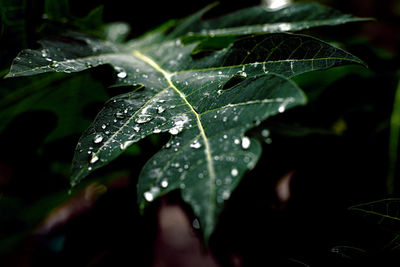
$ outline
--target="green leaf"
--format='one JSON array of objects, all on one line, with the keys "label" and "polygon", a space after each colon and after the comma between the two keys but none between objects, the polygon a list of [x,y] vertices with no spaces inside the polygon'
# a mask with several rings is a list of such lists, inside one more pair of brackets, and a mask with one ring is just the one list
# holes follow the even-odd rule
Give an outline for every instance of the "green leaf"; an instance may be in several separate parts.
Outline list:
[{"label": "green leaf", "polygon": [[[186,27],[184,31],[180,30],[179,35],[185,35],[182,41],[188,43],[195,41],[204,36],[238,35],[260,33],[269,33],[278,32],[297,31],[312,28],[312,27],[338,25],[350,22],[370,20],[371,19],[359,18],[345,14],[333,9],[314,3],[302,3],[289,5],[280,9],[270,9],[265,6],[256,6],[240,10],[218,18],[202,21],[191,25],[193,27]],[[173,32],[169,35],[174,38],[179,36]],[[202,16],[202,13],[197,13],[196,17]]]},{"label": "green leaf", "polygon": [[400,229],[400,199],[396,198],[388,198],[390,199],[385,199],[357,205],[350,207],[349,210],[359,212],[367,217],[376,223],[386,227],[398,233]]},{"label": "green leaf", "polygon": [[[87,73],[78,75],[71,78],[64,74],[59,73],[42,77],[24,77],[23,79],[13,80],[8,79],[3,82],[3,86],[8,89],[4,94],[0,94],[0,116],[2,120],[0,127],[0,132],[17,116],[25,112],[35,110],[43,110],[53,112],[58,118],[57,125],[46,138],[47,142],[75,134],[79,134],[86,129],[90,122],[88,118],[82,115],[84,109],[88,107],[91,103],[100,102],[104,102],[108,97],[104,89],[100,83],[95,81]],[[96,94],[91,93],[95,90]]]},{"label": "green leaf", "polygon": [[[143,167],[138,184],[138,203],[142,209],[157,197],[173,190],[180,189],[184,200],[190,204],[200,221],[205,239],[209,238],[215,226],[223,205],[239,182],[244,173],[254,167],[261,153],[261,146],[257,141],[245,136],[246,131],[260,124],[262,120],[298,105],[305,104],[306,99],[300,88],[288,79],[302,73],[353,63],[363,64],[358,58],[329,44],[309,36],[283,33],[244,35],[242,31],[230,32],[231,37],[223,39],[221,46],[217,38],[207,53],[194,53],[200,42],[182,43],[180,38],[201,23],[207,31],[216,25],[216,20],[212,20],[214,26],[206,27],[200,19],[209,8],[205,9],[180,22],[172,21],[144,36],[125,45],[102,41],[85,35],[74,33],[64,37],[42,41],[43,50],[24,50],[15,60],[7,77],[23,76],[49,72],[76,72],[104,64],[111,64],[117,72],[115,86],[131,86],[133,91],[111,98],[105,105],[89,128],[79,140],[73,161],[72,185],[76,185],[80,180],[117,157],[132,144],[153,133],[170,132],[171,140]],[[244,11],[243,16],[250,16],[254,13],[253,22],[260,23],[260,17],[267,15],[255,11],[266,8],[257,8]],[[246,18],[241,24],[248,26]],[[295,5],[292,10],[297,10],[299,6]]]}]

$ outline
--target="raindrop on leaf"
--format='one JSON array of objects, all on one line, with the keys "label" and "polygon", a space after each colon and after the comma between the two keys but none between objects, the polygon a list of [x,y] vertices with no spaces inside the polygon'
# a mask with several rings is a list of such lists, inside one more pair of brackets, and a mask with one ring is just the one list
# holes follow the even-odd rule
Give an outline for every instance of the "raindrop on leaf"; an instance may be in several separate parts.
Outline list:
[{"label": "raindrop on leaf", "polygon": [[242,140],[242,148],[244,149],[248,149],[250,146],[251,142],[249,138],[247,137],[243,137]]},{"label": "raindrop on leaf", "polygon": [[98,133],[95,137],[93,142],[96,143],[98,143],[102,142],[103,138],[103,136],[99,134]]}]

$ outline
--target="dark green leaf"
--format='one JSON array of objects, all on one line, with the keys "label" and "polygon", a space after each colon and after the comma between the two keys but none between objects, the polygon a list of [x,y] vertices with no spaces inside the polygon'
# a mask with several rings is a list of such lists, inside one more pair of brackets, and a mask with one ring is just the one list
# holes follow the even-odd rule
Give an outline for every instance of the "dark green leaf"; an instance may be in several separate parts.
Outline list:
[{"label": "dark green leaf", "polygon": [[[244,11],[235,15],[248,17],[240,22],[252,31],[244,33],[241,29],[224,31],[222,27],[240,27],[231,20],[216,29],[217,21],[200,23],[200,19],[209,7],[180,22],[171,22],[137,40],[132,41],[125,45],[102,41],[80,34],[72,34],[62,38],[42,41],[43,50],[25,50],[15,60],[7,77],[23,76],[49,72],[76,72],[104,64],[111,64],[117,72],[115,86],[132,86],[131,92],[114,97],[108,101],[79,141],[73,162],[73,173],[71,182],[73,186],[93,171],[107,164],[118,156],[132,144],[153,133],[169,132],[172,138],[143,168],[139,178],[138,191],[138,204],[143,208],[155,198],[172,190],[181,189],[184,200],[190,203],[203,228],[205,239],[212,233],[223,205],[239,182],[244,173],[254,167],[261,153],[261,146],[257,141],[245,136],[246,131],[258,125],[262,120],[306,102],[304,94],[289,78],[302,73],[352,63],[363,64],[358,58],[340,49],[309,36],[281,33],[247,35],[253,33],[268,32],[272,30],[260,31],[258,26],[251,27],[245,23],[253,13],[253,23],[267,23],[270,18],[260,22],[261,17],[268,17],[271,12],[262,7]],[[208,53],[195,56],[193,52],[199,49],[198,42],[184,45],[179,38],[201,24],[206,30],[207,38],[200,51],[208,49]],[[246,35],[228,38],[209,39],[220,33]],[[294,29],[310,27],[304,24]],[[301,6],[294,5],[293,12]],[[291,9],[285,9],[289,16]],[[347,21],[338,19],[337,23]]]},{"label": "dark green leaf", "polygon": [[396,198],[392,198],[388,199],[385,199],[357,205],[350,207],[349,210],[359,212],[375,222],[392,230],[396,232],[400,231],[400,199]]}]

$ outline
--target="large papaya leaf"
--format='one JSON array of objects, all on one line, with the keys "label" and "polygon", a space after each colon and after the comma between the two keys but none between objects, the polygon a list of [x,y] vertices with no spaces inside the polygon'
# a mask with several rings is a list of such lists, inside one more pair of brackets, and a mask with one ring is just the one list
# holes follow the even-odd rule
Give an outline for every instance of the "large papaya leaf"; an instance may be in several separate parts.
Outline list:
[{"label": "large papaya leaf", "polygon": [[[193,56],[193,52],[202,40],[184,44],[180,38],[198,24],[206,9],[180,22],[171,22],[137,40],[124,45],[101,41],[81,34],[72,34],[61,38],[42,41],[43,50],[25,50],[15,59],[8,77],[22,76],[54,71],[67,73],[80,71],[103,64],[111,64],[117,72],[116,86],[133,86],[131,92],[114,97],[107,102],[92,124],[79,140],[73,162],[72,186],[90,173],[114,159],[132,144],[153,133],[170,132],[171,139],[144,167],[140,174],[138,188],[138,202],[141,209],[157,197],[175,189],[181,189],[184,200],[191,204],[202,225],[205,238],[209,237],[215,226],[217,217],[226,201],[244,173],[255,165],[261,153],[261,147],[258,142],[245,136],[245,132],[270,116],[283,112],[287,109],[306,102],[304,94],[289,78],[302,73],[352,63],[362,63],[357,57],[317,39],[308,36],[284,33],[276,33],[249,35],[239,31],[223,38],[223,44],[207,54]],[[256,13],[254,21],[259,22],[260,14]],[[251,12],[247,11],[246,16],[251,16]]]},{"label": "large papaya leaf", "polygon": [[370,220],[387,228],[399,234],[400,228],[400,198],[390,198],[388,199],[384,199],[356,205],[349,208],[349,210],[358,212],[365,216]]}]

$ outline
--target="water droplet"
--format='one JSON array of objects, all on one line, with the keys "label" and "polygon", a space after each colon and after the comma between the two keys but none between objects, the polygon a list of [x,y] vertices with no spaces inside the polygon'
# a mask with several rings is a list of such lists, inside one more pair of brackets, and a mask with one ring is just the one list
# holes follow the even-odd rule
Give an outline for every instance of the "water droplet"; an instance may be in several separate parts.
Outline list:
[{"label": "water droplet", "polygon": [[159,114],[164,112],[165,111],[165,107],[159,106],[157,109],[157,111]]},{"label": "water droplet", "polygon": [[137,132],[141,131],[140,130],[140,127],[136,126],[134,126],[133,129]]},{"label": "water droplet", "polygon": [[240,144],[240,140],[239,139],[235,139],[234,142],[236,144]]},{"label": "water droplet", "polygon": [[154,197],[152,193],[148,191],[143,194],[143,195],[146,200],[146,201],[150,202],[154,200]]},{"label": "water droplet", "polygon": [[153,131],[153,133],[160,133],[161,131],[161,129],[155,128]]},{"label": "water droplet", "polygon": [[50,66],[50,67],[55,68],[59,66],[58,62],[57,61],[53,61]]},{"label": "water droplet", "polygon": [[94,143],[98,143],[102,142],[103,138],[103,136],[99,134],[97,134],[94,139]]},{"label": "water droplet", "polygon": [[230,194],[229,190],[224,190],[222,193],[222,199],[225,200],[229,199],[230,195]]},{"label": "water droplet", "polygon": [[97,154],[93,154],[91,159],[90,162],[92,164],[98,161],[99,160],[99,156],[98,158]]},{"label": "water droplet", "polygon": [[135,122],[140,124],[148,122],[152,120],[153,119],[150,115],[144,114],[140,114],[142,115],[138,115],[138,116],[135,120]]},{"label": "water droplet", "polygon": [[200,141],[199,143],[198,140],[195,140],[194,142],[190,144],[190,148],[191,147],[196,149],[201,147]]},{"label": "water droplet", "polygon": [[271,132],[267,129],[263,129],[261,133],[261,135],[265,138],[269,137],[270,133]]},{"label": "water droplet", "polygon": [[234,177],[238,175],[238,170],[235,168],[231,170],[231,175]]},{"label": "water droplet", "polygon": [[222,73],[222,71],[218,71],[218,74],[221,75]]},{"label": "water droplet", "polygon": [[225,133],[223,136],[224,139],[227,139],[228,137]]},{"label": "water droplet", "polygon": [[117,76],[117,77],[122,79],[127,77],[127,73],[123,71],[122,71],[118,73]]},{"label": "water droplet", "polygon": [[92,167],[88,167],[87,170],[90,171],[92,170]]},{"label": "water droplet", "polygon": [[181,183],[180,186],[181,189],[185,189],[186,185],[183,183]]},{"label": "water droplet", "polygon": [[120,112],[117,112],[115,115],[116,118],[119,119],[123,119],[124,118],[124,114]]},{"label": "water droplet", "polygon": [[85,65],[87,68],[91,68],[93,66],[90,62],[86,62]]},{"label": "water droplet", "polygon": [[278,110],[281,114],[282,113],[284,112],[286,108],[285,105],[280,105],[282,106],[279,106]]},{"label": "water droplet", "polygon": [[122,150],[124,150],[132,144],[135,142],[132,140],[127,140],[129,141],[125,141],[125,142],[120,144],[121,151]]},{"label": "water droplet", "polygon": [[247,76],[247,73],[244,71],[240,71],[236,74],[244,78],[248,77]]},{"label": "water droplet", "polygon": [[161,187],[165,188],[168,187],[168,181],[167,180],[163,180],[161,183]]},{"label": "water droplet", "polygon": [[192,225],[194,229],[200,229],[200,223],[197,218],[193,220]]},{"label": "water droplet", "polygon": [[178,128],[174,127],[175,128],[171,128],[169,131],[169,133],[173,135],[177,135],[179,132]]},{"label": "water droplet", "polygon": [[251,142],[249,138],[247,137],[243,137],[242,140],[242,148],[244,149],[248,149],[250,146]]},{"label": "water droplet", "polygon": [[104,123],[101,127],[103,129],[105,129],[107,127]]}]

